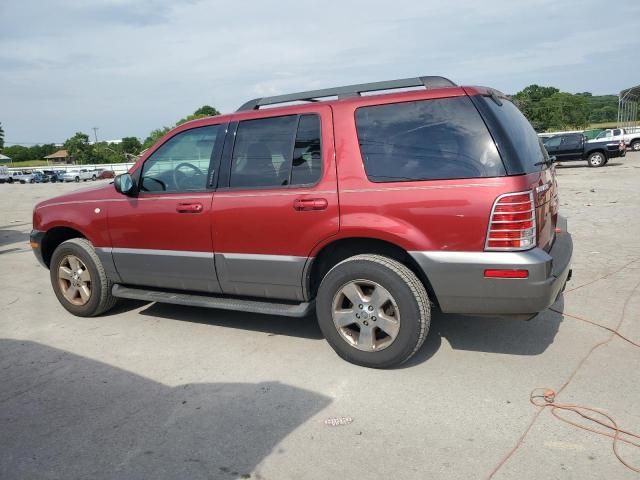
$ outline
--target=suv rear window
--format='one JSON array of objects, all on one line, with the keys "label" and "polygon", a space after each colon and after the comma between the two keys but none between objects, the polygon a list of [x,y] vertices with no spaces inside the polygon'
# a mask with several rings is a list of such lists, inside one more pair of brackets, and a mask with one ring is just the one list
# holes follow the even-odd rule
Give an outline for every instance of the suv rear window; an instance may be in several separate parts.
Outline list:
[{"label": "suv rear window", "polygon": [[360,147],[368,180],[378,182],[429,180],[504,176],[506,173],[494,142],[478,112],[468,97],[456,97],[363,107],[356,110],[356,123]]},{"label": "suv rear window", "polygon": [[485,103],[493,112],[499,120],[517,151],[526,173],[538,171],[545,167],[545,162],[548,162],[548,156],[541,140],[536,133],[534,129],[526,118],[512,102],[501,98],[500,105],[491,99],[487,99]]}]

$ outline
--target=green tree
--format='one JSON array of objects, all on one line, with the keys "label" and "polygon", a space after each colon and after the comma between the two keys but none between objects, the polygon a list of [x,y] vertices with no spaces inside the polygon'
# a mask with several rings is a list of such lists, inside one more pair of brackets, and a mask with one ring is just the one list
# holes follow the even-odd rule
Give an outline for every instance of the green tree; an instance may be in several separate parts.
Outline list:
[{"label": "green tree", "polygon": [[29,148],[21,145],[14,145],[3,148],[3,154],[11,158],[14,162],[18,162],[23,161],[32,160],[31,153]]},{"label": "green tree", "polygon": [[124,137],[119,145],[121,151],[126,154],[138,155],[142,149],[142,145],[139,140],[135,137]]},{"label": "green tree", "polygon": [[208,105],[204,105],[196,110],[194,113],[196,115],[213,116],[220,115],[220,112],[214,107]]},{"label": "green tree", "polygon": [[91,162],[91,158],[93,151],[92,145],[89,144],[89,136],[86,134],[81,132],[77,132],[74,136],[68,139],[64,142],[64,146],[70,155],[77,164],[85,164]]},{"label": "green tree", "polygon": [[0,121],[0,150],[2,150],[4,146],[4,130]]},{"label": "green tree", "polygon": [[145,140],[142,145],[143,149],[147,149],[154,145],[156,142],[170,130],[170,127],[164,127],[153,130]]},{"label": "green tree", "polygon": [[193,114],[189,115],[186,117],[182,118],[176,122],[176,126],[180,125],[189,121],[207,117],[211,116],[220,115],[220,112],[215,108],[208,105],[204,105],[196,110]]}]

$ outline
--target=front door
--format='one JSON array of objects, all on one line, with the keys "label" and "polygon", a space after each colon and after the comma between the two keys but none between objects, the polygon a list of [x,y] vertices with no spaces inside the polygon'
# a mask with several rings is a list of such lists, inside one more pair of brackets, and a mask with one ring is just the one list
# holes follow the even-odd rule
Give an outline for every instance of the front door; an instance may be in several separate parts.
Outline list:
[{"label": "front door", "polygon": [[339,231],[339,218],[336,171],[332,129],[331,108],[325,105],[316,105],[305,109],[303,114],[269,116],[268,110],[258,113],[263,117],[244,120],[232,125],[227,140],[223,152],[219,184],[212,206],[212,222],[216,268],[223,292],[229,294],[304,301],[303,273],[310,263],[309,254],[319,242]]},{"label": "front door", "polygon": [[141,171],[138,179],[139,193],[137,197],[126,197],[126,201],[113,202],[109,204],[109,223],[114,263],[123,283],[150,287],[211,292],[220,292],[220,287],[216,277],[211,234],[211,208],[213,192],[209,187],[213,175],[212,164],[216,156],[216,143],[222,143],[225,130],[224,125],[211,125],[182,131],[169,139],[149,156],[141,167]]}]

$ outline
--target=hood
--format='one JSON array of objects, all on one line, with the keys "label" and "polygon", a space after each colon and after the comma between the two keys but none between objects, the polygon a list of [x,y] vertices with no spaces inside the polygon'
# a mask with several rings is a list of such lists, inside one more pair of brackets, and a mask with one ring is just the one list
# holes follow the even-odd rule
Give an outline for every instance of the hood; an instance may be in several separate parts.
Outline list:
[{"label": "hood", "polygon": [[34,207],[34,210],[46,205],[60,203],[85,201],[94,200],[104,200],[114,198],[116,198],[121,195],[116,192],[112,182],[106,185],[93,186],[85,188],[69,193],[50,198],[40,202]]}]

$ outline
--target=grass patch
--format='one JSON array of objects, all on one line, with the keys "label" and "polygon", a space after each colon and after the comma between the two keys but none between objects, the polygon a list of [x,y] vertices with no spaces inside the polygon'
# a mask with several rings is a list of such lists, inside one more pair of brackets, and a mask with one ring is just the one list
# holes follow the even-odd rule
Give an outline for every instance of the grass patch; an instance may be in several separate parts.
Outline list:
[{"label": "grass patch", "polygon": [[10,168],[29,168],[46,166],[48,165],[46,160],[30,160],[28,161],[14,162],[10,163],[8,162],[1,164]]}]

